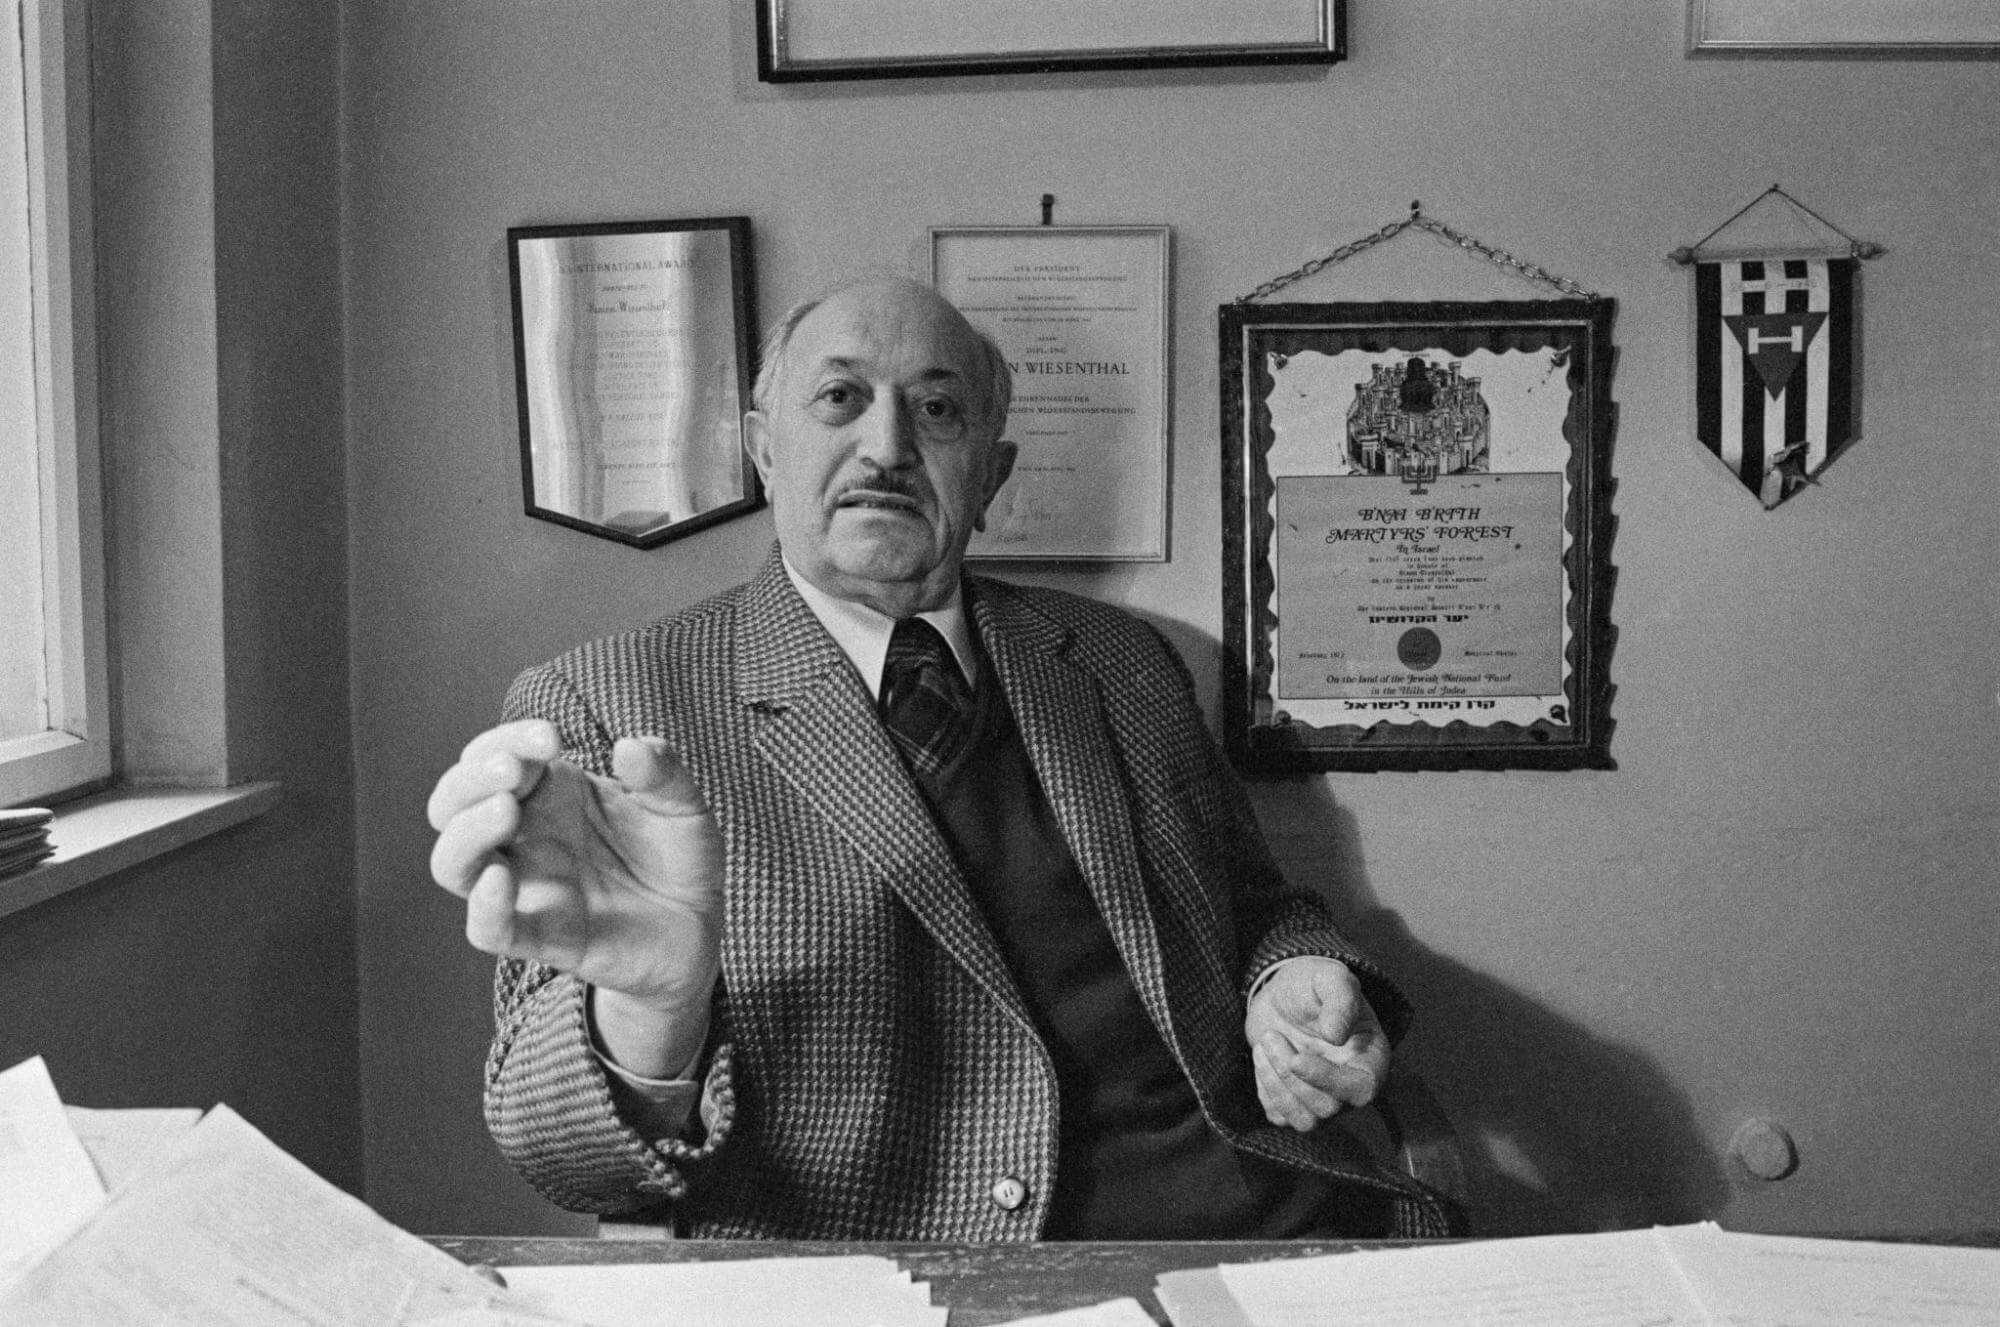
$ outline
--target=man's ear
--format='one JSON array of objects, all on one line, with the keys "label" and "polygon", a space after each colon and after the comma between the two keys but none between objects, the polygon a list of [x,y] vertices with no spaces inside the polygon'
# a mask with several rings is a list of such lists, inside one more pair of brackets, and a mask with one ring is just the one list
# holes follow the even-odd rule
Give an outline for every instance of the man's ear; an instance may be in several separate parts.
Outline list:
[{"label": "man's ear", "polygon": [[1002,487],[1010,476],[1018,454],[1018,446],[1005,438],[994,442],[986,489],[974,527],[975,531],[983,532],[986,527],[986,512]]},{"label": "man's ear", "polygon": [[760,411],[753,409],[744,414],[742,422],[742,436],[745,453],[756,468],[764,485],[768,490],[771,473],[771,432],[768,420]]}]

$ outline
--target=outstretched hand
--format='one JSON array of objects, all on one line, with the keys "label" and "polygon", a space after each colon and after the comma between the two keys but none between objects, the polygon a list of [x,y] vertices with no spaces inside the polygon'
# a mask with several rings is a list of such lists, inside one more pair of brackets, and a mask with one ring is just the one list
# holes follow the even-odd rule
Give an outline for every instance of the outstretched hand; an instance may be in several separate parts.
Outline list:
[{"label": "outstretched hand", "polygon": [[1269,1121],[1305,1133],[1346,1105],[1365,1106],[1388,1079],[1389,1041],[1350,968],[1334,959],[1304,956],[1284,961],[1254,993],[1246,1015],[1245,1034],[1250,1044],[1259,1098]]},{"label": "outstretched hand", "polygon": [[705,1014],[719,966],[724,844],[716,821],[680,756],[658,738],[620,738],[612,753],[612,778],[593,775],[558,757],[560,743],[553,724],[531,719],[502,725],[479,735],[440,779],[428,803],[429,822],[439,835],[430,862],[436,883],[466,900],[466,937],[475,947],[496,955],[546,964],[663,1015]]}]

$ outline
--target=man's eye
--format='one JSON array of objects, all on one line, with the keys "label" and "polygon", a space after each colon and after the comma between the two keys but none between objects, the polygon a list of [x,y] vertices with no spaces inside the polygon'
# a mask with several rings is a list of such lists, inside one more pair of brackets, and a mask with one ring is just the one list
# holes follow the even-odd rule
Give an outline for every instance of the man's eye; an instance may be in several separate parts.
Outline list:
[{"label": "man's eye", "polygon": [[934,397],[924,399],[917,404],[916,414],[923,423],[930,426],[956,425],[960,422],[963,412],[959,402],[950,398]]},{"label": "man's eye", "polygon": [[826,416],[845,417],[857,412],[861,404],[860,394],[849,384],[831,383],[821,388],[813,399],[812,406],[817,413]]}]

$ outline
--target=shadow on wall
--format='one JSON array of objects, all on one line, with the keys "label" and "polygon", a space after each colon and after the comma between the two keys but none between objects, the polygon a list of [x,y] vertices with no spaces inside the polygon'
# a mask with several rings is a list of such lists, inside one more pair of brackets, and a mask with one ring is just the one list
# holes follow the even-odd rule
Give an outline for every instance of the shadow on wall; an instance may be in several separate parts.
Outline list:
[{"label": "shadow on wall", "polygon": [[1493,1235],[1591,1231],[1693,1221],[1716,1215],[1729,1192],[1728,1178],[1693,1123],[1686,1099],[1656,1066],[1631,1048],[1605,1043],[1574,1022],[1501,983],[1423,945],[1395,911],[1380,907],[1365,876],[1354,821],[1317,779],[1261,787],[1266,832],[1290,878],[1326,896],[1351,936],[1392,971],[1418,1009],[1417,1020],[1398,1053],[1422,1075],[1453,1124],[1468,1171],[1467,1204],[1474,1234]]}]

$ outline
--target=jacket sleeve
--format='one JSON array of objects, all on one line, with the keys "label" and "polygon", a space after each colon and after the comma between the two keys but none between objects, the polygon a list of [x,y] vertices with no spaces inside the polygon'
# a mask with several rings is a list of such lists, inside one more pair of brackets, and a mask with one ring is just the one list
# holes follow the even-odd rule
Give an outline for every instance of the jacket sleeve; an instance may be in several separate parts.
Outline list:
[{"label": "jacket sleeve", "polygon": [[1239,985],[1246,998],[1254,981],[1273,964],[1297,956],[1318,956],[1336,959],[1351,968],[1390,1039],[1398,1041],[1408,1026],[1412,1007],[1384,969],[1340,932],[1323,900],[1314,891],[1288,881],[1272,856],[1246,792],[1209,731],[1196,702],[1192,676],[1176,651],[1162,637],[1158,641],[1175,683],[1171,721],[1183,727],[1188,736],[1176,744],[1193,766],[1192,789],[1219,861],[1228,864],[1230,899],[1240,955]]},{"label": "jacket sleeve", "polygon": [[[495,1033],[486,1065],[485,1112],[489,1132],[511,1165],[544,1196],[568,1210],[605,1214],[625,1213],[681,1199],[707,1162],[726,1144],[735,1117],[729,1047],[721,1043],[708,1059],[700,1108],[683,1137],[648,1138],[620,1115],[611,1084],[591,1044],[586,1012],[587,985],[544,965],[504,959],[497,966],[494,988]],[[557,724],[564,758],[593,773],[608,774],[613,737],[559,667],[548,664],[523,674],[511,689],[503,711],[506,721],[539,717]],[[726,1018],[720,997],[711,1025],[719,1035]]]}]

